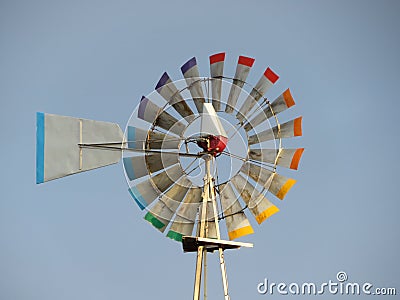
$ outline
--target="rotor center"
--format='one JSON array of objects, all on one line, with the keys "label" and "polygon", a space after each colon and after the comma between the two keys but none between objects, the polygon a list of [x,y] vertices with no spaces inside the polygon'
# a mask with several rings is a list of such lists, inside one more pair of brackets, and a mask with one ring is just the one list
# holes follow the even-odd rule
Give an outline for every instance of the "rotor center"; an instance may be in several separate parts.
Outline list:
[{"label": "rotor center", "polygon": [[228,140],[228,138],[223,136],[207,135],[206,137],[200,138],[196,141],[197,145],[203,149],[205,153],[206,152],[214,156],[216,156],[223,152],[226,147]]}]

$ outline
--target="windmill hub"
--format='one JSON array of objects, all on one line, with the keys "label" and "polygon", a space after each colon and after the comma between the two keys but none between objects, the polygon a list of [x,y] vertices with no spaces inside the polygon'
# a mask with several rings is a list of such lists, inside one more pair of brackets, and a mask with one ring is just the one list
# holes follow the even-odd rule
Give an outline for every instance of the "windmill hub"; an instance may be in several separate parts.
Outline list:
[{"label": "windmill hub", "polygon": [[228,141],[228,137],[220,136],[208,135],[207,137],[200,139],[197,140],[197,145],[203,149],[206,152],[213,155],[214,156],[216,156],[222,153],[226,147]]}]

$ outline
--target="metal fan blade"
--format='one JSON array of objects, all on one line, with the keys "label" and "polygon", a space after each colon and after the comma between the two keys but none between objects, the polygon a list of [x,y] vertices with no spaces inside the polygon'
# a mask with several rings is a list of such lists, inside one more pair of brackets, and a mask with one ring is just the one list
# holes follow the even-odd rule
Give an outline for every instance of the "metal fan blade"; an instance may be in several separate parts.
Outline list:
[{"label": "metal fan blade", "polygon": [[191,122],[194,118],[193,112],[188,105],[181,95],[175,84],[172,81],[168,74],[165,72],[160,79],[155,88],[158,93],[171,105],[172,105],[177,112],[189,122]]},{"label": "metal fan blade", "polygon": [[249,209],[254,216],[259,225],[268,218],[280,210],[274,205],[261,193],[247,180],[239,174],[238,174],[232,178],[232,182],[239,193],[247,205]]},{"label": "metal fan blade", "polygon": [[129,192],[133,198],[140,208],[142,210],[144,209],[156,199],[159,195],[159,193],[154,187],[150,180],[145,180],[132,187],[130,187]]},{"label": "metal fan blade", "polygon": [[154,227],[158,229],[159,231],[164,232],[178,208],[189,189],[192,184],[187,178],[183,177],[174,185],[163,195],[160,198],[149,210],[144,219],[151,223]]},{"label": "metal fan blade", "polygon": [[189,60],[181,67],[181,71],[185,79],[193,100],[199,113],[201,113],[203,104],[205,102],[204,97],[203,88],[202,90],[201,80],[197,64],[195,56]]},{"label": "metal fan blade", "polygon": [[147,98],[143,96],[140,103],[138,111],[138,117],[143,120],[160,127],[168,131],[170,131],[180,136],[184,130],[185,130],[186,126],[161,108],[155,104]]},{"label": "metal fan blade", "polygon": [[302,135],[302,117],[298,117],[298,118],[279,125],[281,126],[276,126],[271,129],[266,130],[255,134],[249,137],[248,144],[251,145],[263,142],[274,139],[284,138],[288,138]]},{"label": "metal fan blade", "polygon": [[179,145],[180,139],[169,135],[157,132],[151,131],[149,132],[148,141],[147,139],[148,143],[150,149],[179,149]]},{"label": "metal fan blade", "polygon": [[287,193],[296,182],[296,180],[286,177],[266,169],[254,164],[247,162],[242,166],[241,171],[249,176],[258,183],[263,185],[265,189],[266,189],[282,201]]},{"label": "metal fan blade", "polygon": [[175,240],[181,242],[183,236],[188,236],[192,235],[194,224],[196,220],[197,212],[201,202],[202,188],[190,188],[182,204],[177,211],[176,216],[172,224],[168,233],[167,232],[167,237]]},{"label": "metal fan blade", "polygon": [[140,178],[149,174],[149,173],[154,173],[162,169],[167,168],[173,165],[178,163],[178,154],[174,154],[170,153],[166,154],[160,153],[151,153],[151,154],[129,157],[124,157],[123,160],[125,170],[129,179],[134,180]]},{"label": "metal fan blade", "polygon": [[178,155],[179,154],[174,154],[170,153],[164,154],[162,151],[161,153],[148,155],[145,156],[146,164],[148,169],[150,173],[154,173],[162,169],[168,168],[169,167],[179,162]]},{"label": "metal fan blade", "polygon": [[127,131],[127,145],[129,149],[145,149],[146,147],[146,141],[148,134],[148,132],[142,129],[131,126],[128,126]]},{"label": "metal fan blade", "polygon": [[235,74],[231,88],[228,98],[227,104],[225,108],[225,113],[232,113],[236,106],[238,98],[241,92],[241,90],[246,80],[251,68],[254,63],[255,59],[243,56],[239,56],[238,62]]},{"label": "metal fan blade", "polygon": [[128,157],[124,157],[123,160],[124,168],[129,179],[130,180],[134,180],[142,177],[148,175],[148,171],[146,165],[145,158],[144,154],[140,156]]},{"label": "metal fan blade", "polygon": [[295,105],[295,103],[289,89],[287,89],[271,103],[261,112],[257,115],[244,126],[244,130],[248,131],[254,128],[260,124],[267,119],[284,111],[294,105]]},{"label": "metal fan blade", "polygon": [[228,183],[220,186],[220,199],[223,212],[227,228],[229,239],[232,240],[239,238],[246,235],[254,233],[254,231],[244,212],[242,207],[235,194],[232,188],[230,183]]},{"label": "metal fan blade", "polygon": [[245,117],[250,110],[255,106],[256,106],[258,101],[279,78],[279,76],[277,75],[268,67],[256,85],[252,90],[249,95],[244,102],[242,106],[236,116],[238,120],[242,122]]},{"label": "metal fan blade", "polygon": [[296,149],[249,149],[249,156],[251,159],[273,164],[276,164],[288,168],[297,170],[304,148],[300,148]]},{"label": "metal fan blade", "polygon": [[178,179],[184,175],[184,173],[179,163],[170,168],[154,176],[147,180],[141,182],[134,186],[129,189],[131,195],[142,210],[154,201],[160,194],[164,192],[175,183]]},{"label": "metal fan blade", "polygon": [[224,52],[216,54],[210,56],[209,58],[210,62],[210,73],[212,78],[211,82],[212,90],[212,103],[216,111],[220,111],[221,109],[221,94],[223,70],[224,66],[225,54]]},{"label": "metal fan blade", "polygon": [[154,184],[160,192],[164,192],[175,183],[178,179],[184,175],[183,169],[182,168],[180,164],[178,163],[170,168],[156,175],[150,179]]}]

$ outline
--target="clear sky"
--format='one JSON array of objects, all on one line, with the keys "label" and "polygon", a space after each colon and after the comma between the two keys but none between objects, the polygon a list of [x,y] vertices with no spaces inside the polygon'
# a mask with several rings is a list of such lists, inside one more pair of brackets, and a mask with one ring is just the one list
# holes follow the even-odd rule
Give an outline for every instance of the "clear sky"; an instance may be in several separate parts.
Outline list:
[{"label": "clear sky", "polygon": [[[225,74],[233,75],[238,55],[248,55],[257,59],[248,80],[254,84],[268,65],[282,77],[269,95],[277,95],[290,86],[297,104],[285,118],[304,115],[303,137],[295,141],[295,145],[306,147],[299,172],[290,174],[299,181],[282,202],[274,201],[282,211],[255,229],[256,233],[243,239],[254,243],[256,248],[227,252],[226,257],[231,299],[281,299],[281,295],[258,295],[257,284],[266,278],[274,282],[335,281],[337,271],[346,271],[350,281],[363,283],[367,281],[381,287],[395,287],[400,294],[400,254],[398,177],[399,161],[398,88],[400,80],[400,1],[394,1],[132,1],[29,1],[0,1],[0,98],[2,117],[0,121],[1,152],[0,235],[0,299],[26,300],[81,299],[190,299],[192,295],[195,260],[194,254],[183,254],[180,245],[164,237],[143,220],[143,214],[129,196],[121,164],[39,185],[35,184],[35,119],[37,111],[115,122],[124,127],[141,96],[151,92],[162,73],[167,70],[174,79],[181,79],[180,66],[188,59],[196,55],[202,75],[208,75],[208,55],[223,51],[227,52]],[[209,299],[222,299],[222,290],[216,257],[209,258]],[[359,299],[369,296],[354,296]]]}]

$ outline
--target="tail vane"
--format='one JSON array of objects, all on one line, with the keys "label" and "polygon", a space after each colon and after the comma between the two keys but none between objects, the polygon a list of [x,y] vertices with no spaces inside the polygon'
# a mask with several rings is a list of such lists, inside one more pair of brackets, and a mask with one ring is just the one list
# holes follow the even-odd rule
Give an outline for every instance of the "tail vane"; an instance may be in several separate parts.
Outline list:
[{"label": "tail vane", "polygon": [[38,184],[70,175],[94,169],[113,164],[118,163],[121,157],[121,150],[124,139],[123,133],[118,124],[57,115],[37,112],[36,153],[36,183]]}]

